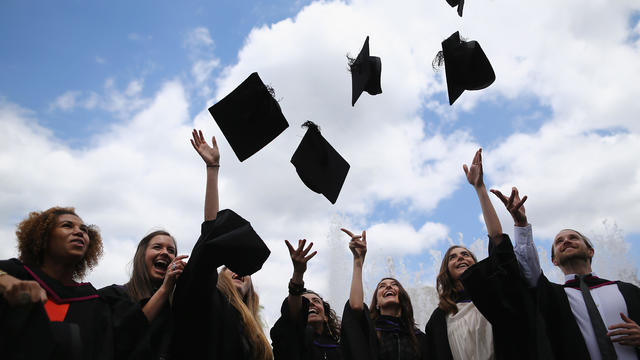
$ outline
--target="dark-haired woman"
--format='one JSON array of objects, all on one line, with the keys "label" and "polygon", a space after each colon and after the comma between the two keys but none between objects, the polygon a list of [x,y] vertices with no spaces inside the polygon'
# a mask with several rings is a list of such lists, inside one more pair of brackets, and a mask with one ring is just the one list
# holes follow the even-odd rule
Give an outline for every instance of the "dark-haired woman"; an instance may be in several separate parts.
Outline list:
[{"label": "dark-haired woman", "polygon": [[271,336],[275,360],[305,359],[314,360],[336,360],[343,359],[342,349],[340,345],[340,325],[336,313],[322,297],[315,292],[305,289],[303,276],[307,268],[307,262],[316,255],[317,251],[310,253],[313,243],[305,248],[306,240],[299,240],[296,249],[285,239],[294,268],[293,275],[289,283],[289,295],[284,301],[281,308],[281,316],[271,330]]},{"label": "dark-haired woman", "polygon": [[111,304],[116,330],[116,352],[122,357],[134,359],[164,359],[168,358],[169,344],[172,332],[169,300],[175,284],[185,265],[182,260],[188,256],[177,256],[177,246],[174,238],[167,232],[163,230],[158,230],[147,235],[139,242],[133,260],[133,267],[130,281],[124,285],[112,285],[99,290],[100,295]]},{"label": "dark-haired woman", "polygon": [[364,303],[364,298],[362,280],[362,270],[367,248],[365,231],[360,235],[356,235],[345,229],[341,230],[351,237],[349,247],[353,254],[354,264],[349,302],[345,306],[342,325],[343,346],[348,353],[349,358],[356,359],[403,360],[418,360],[427,358],[425,334],[416,327],[410,297],[398,280],[391,278],[383,278],[377,285],[372,297],[370,309]]},{"label": "dark-haired woman", "polygon": [[28,217],[19,224],[16,233],[18,241],[19,259],[0,260],[0,353],[3,358],[50,359],[114,359],[112,326],[109,306],[99,296],[95,288],[89,283],[77,282],[96,265],[102,253],[102,239],[96,227],[86,225],[73,208],[55,207],[41,212],[31,212]]},{"label": "dark-haired woman", "polygon": [[[271,348],[264,334],[257,314],[259,307],[257,294],[253,291],[250,275],[260,268],[269,255],[269,250],[253,230],[248,222],[230,210],[219,211],[218,186],[218,176],[220,155],[216,142],[212,137],[212,146],[208,145],[202,133],[193,130],[192,145],[205,162],[207,175],[203,222],[201,228],[201,234],[176,285],[172,309],[175,331],[172,339],[171,354],[173,359],[203,359],[272,360],[273,356]],[[228,266],[218,274],[217,268],[222,265]]]},{"label": "dark-haired woman", "polygon": [[527,304],[526,285],[519,273],[519,269],[513,251],[507,251],[511,244],[507,235],[503,234],[501,225],[489,197],[483,181],[481,148],[475,154],[471,167],[463,166],[468,182],[474,187],[480,203],[489,238],[489,257],[479,262],[469,250],[460,246],[453,246],[448,249],[443,259],[437,279],[437,288],[440,299],[438,307],[434,311],[425,329],[431,359],[515,359],[536,358],[536,335],[531,329],[535,322],[531,304]]}]

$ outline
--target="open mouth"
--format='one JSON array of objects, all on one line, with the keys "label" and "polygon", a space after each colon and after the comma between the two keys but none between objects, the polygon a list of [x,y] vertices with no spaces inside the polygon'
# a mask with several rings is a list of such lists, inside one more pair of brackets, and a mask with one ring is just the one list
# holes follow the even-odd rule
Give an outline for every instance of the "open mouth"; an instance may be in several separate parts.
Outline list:
[{"label": "open mouth", "polygon": [[308,313],[309,315],[314,314],[318,315],[318,310],[313,308],[310,308]]},{"label": "open mouth", "polygon": [[386,291],[383,295],[383,298],[395,296],[397,294],[394,291],[390,290]]},{"label": "open mouth", "polygon": [[466,263],[461,263],[456,266],[457,269],[461,269],[463,268],[465,269],[469,267],[470,266]]},{"label": "open mouth", "polygon": [[85,242],[81,239],[73,239],[70,241],[73,245],[74,244],[78,246],[84,247],[85,246]]},{"label": "open mouth", "polygon": [[165,272],[169,264],[169,261],[166,259],[156,259],[153,263],[154,268],[162,272]]}]

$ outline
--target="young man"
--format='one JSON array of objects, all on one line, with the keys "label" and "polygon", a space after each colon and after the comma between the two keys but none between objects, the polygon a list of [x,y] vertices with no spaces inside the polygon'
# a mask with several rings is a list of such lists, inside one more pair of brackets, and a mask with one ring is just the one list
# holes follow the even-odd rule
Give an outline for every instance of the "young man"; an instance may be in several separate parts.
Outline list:
[{"label": "young man", "polygon": [[515,225],[514,232],[515,244],[514,251],[523,275],[531,287],[535,287],[537,306],[554,356],[559,359],[640,359],[640,288],[628,283],[601,279],[590,269],[595,250],[589,239],[577,231],[569,229],[562,230],[555,236],[551,250],[553,263],[563,271],[566,281],[564,285],[552,283],[544,276],[540,267],[537,251],[533,239],[531,225],[528,223],[523,205],[527,197],[520,199],[517,188],[513,187],[510,197],[506,198],[500,191],[491,190],[504,204],[514,219]]}]

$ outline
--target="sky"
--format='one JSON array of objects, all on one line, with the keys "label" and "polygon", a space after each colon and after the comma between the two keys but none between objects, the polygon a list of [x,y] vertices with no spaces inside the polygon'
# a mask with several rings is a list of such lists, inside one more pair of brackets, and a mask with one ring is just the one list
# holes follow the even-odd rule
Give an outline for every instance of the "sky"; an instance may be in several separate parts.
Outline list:
[{"label": "sky", "polygon": [[[486,186],[507,192],[515,185],[528,197],[526,208],[547,274],[558,282],[562,276],[548,261],[552,237],[562,228],[577,228],[595,240],[594,270],[602,276],[637,282],[637,266],[640,256],[640,121],[640,3],[636,1],[467,0],[462,18],[444,1],[191,1],[178,3],[167,1],[77,1],[43,2],[10,0],[0,3],[0,216],[0,258],[17,257],[15,227],[31,211],[73,205],[85,222],[100,226],[106,253],[86,279],[97,287],[126,282],[137,243],[146,234],[162,227],[176,237],[180,254],[188,254],[197,239],[203,216],[205,167],[189,143],[192,128],[202,129],[208,139],[215,135],[221,150],[220,203],[249,220],[273,253],[253,280],[262,300],[266,325],[274,324],[293,269],[283,240],[312,240],[319,254],[309,262],[305,285],[320,292],[339,310],[347,299],[351,268],[347,237],[338,229],[367,230],[369,247],[365,267],[365,297],[382,276],[395,275],[413,292],[417,323],[424,325],[434,305],[432,288],[443,253],[451,243],[467,245],[482,258],[486,256],[486,233],[475,192],[465,179],[461,164],[470,163],[476,150],[482,146]],[[254,71],[274,89],[290,128],[255,155],[240,164],[207,110]],[[289,161],[305,131],[300,125],[309,119],[320,125],[323,135],[352,166],[335,206],[304,186]],[[465,91],[452,107],[448,103],[444,70],[434,71],[432,61],[445,39],[455,32],[480,43],[496,72],[496,81],[485,90]],[[370,52],[382,59],[382,95],[363,94],[353,108],[346,55],[355,56],[370,35]],[[500,202],[492,198],[506,234],[513,234],[512,220]]]}]

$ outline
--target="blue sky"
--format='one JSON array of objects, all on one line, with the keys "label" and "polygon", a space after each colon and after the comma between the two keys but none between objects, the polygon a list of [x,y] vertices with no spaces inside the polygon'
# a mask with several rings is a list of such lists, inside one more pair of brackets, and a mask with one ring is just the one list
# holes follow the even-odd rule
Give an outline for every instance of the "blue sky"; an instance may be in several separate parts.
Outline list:
[{"label": "blue sky", "polygon": [[[474,190],[465,181],[461,164],[470,162],[478,146],[484,147],[486,183],[506,191],[514,184],[531,197],[527,205],[540,247],[547,248],[554,233],[562,227],[576,227],[596,236],[615,237],[601,223],[616,224],[625,234],[622,241],[602,245],[613,249],[597,271],[613,277],[639,261],[640,171],[637,122],[640,69],[640,7],[632,2],[559,7],[554,1],[527,1],[519,5],[497,2],[467,5],[462,19],[445,3],[405,0],[391,6],[385,1],[322,2],[298,1],[189,1],[178,4],[169,1],[63,2],[4,1],[0,6],[0,134],[0,168],[2,257],[15,257],[13,227],[27,212],[60,204],[75,205],[86,220],[101,226],[105,240],[105,259],[87,279],[99,286],[127,281],[126,266],[139,239],[152,228],[165,227],[179,239],[181,250],[188,252],[196,238],[202,203],[203,172],[187,141],[192,126],[218,138],[223,156],[221,203],[246,216],[269,242],[273,255],[255,282],[264,293],[271,320],[292,269],[281,239],[314,238],[320,253],[330,254],[331,239],[338,239],[334,222],[353,229],[370,228],[370,282],[387,270],[381,265],[387,255],[406,261],[410,272],[432,265],[433,250],[442,252],[461,235],[467,246],[486,236]],[[239,164],[206,109],[255,70],[275,88],[291,127],[261,152]],[[309,119],[319,123],[326,138],[352,165],[336,206],[303,187],[288,161],[303,132],[298,125]],[[443,71],[434,74],[430,64],[442,40],[457,30],[480,42],[492,63],[498,80],[485,90],[464,93],[454,106],[448,105]],[[356,54],[368,34],[372,53],[383,58],[382,94],[374,97],[364,94],[352,109],[345,53]],[[335,256],[321,255],[310,266],[310,281],[334,301],[343,302],[347,284],[332,277],[328,264],[335,264]],[[511,220],[499,203],[495,202],[506,232],[511,233]],[[434,273],[427,271],[421,280],[432,285]],[[624,261],[612,261],[617,251],[625,252]],[[349,259],[345,245],[341,264]],[[345,287],[334,291],[328,283]]]}]

